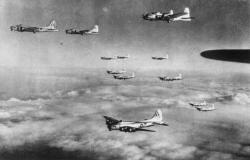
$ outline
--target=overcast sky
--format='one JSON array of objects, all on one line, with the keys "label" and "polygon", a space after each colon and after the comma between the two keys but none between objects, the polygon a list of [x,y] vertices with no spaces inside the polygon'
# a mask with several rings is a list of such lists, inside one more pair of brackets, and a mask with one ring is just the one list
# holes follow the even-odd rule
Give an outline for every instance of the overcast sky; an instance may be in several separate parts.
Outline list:
[{"label": "overcast sky", "polygon": [[[226,48],[247,49],[250,42],[249,34],[250,28],[250,5],[249,1],[239,0],[179,0],[172,1],[168,0],[145,0],[141,1],[135,0],[45,0],[1,0],[0,5],[0,17],[1,19],[0,30],[1,41],[0,46],[0,63],[7,66],[26,67],[72,67],[101,68],[124,67],[132,69],[181,69],[209,71],[225,71],[248,72],[250,68],[248,64],[244,64],[216,61],[205,59],[200,56],[201,52],[208,49],[224,49]],[[176,12],[182,11],[186,6],[190,7],[191,13],[196,19],[191,22],[178,22],[169,24],[166,22],[150,22],[142,20],[142,14],[147,12],[160,11],[165,12],[172,9]],[[28,33],[10,32],[9,25],[22,24],[33,26],[43,26],[49,23],[52,19],[56,20],[60,32],[54,33]],[[65,29],[75,27],[85,29],[91,28],[95,24],[100,25],[100,34],[93,36],[65,35]],[[125,62],[105,62],[100,60],[100,56],[124,55],[129,54],[133,57]],[[151,56],[162,56],[169,53],[170,60],[162,62],[156,62],[151,59]],[[62,41],[63,45],[59,45]]]}]

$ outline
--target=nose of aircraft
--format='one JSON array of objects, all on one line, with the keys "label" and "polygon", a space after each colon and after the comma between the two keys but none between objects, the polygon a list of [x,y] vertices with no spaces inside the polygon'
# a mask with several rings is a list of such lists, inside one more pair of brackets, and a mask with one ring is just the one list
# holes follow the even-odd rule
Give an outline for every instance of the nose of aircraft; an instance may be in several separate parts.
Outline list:
[{"label": "nose of aircraft", "polygon": [[142,17],[143,19],[147,19],[147,14],[143,14]]}]

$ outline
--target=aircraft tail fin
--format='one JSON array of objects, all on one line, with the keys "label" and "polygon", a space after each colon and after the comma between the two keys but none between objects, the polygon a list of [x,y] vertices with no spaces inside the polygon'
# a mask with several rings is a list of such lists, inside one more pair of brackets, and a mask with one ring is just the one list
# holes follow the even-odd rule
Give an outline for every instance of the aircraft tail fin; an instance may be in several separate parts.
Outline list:
[{"label": "aircraft tail fin", "polygon": [[173,15],[174,13],[172,9],[169,11],[169,15]]},{"label": "aircraft tail fin", "polygon": [[182,78],[182,74],[180,73],[179,72],[178,78],[182,79],[180,78]]},{"label": "aircraft tail fin", "polygon": [[93,29],[91,29],[91,33],[92,32],[98,33],[99,31],[99,26],[98,25],[94,25]]},{"label": "aircraft tail fin", "polygon": [[167,53],[165,57],[167,60],[169,58]]},{"label": "aircraft tail fin", "polygon": [[184,14],[185,13],[189,14],[190,12],[190,10],[187,6],[184,10]]},{"label": "aircraft tail fin", "polygon": [[135,73],[133,71],[132,73],[132,77],[135,77]]},{"label": "aircraft tail fin", "polygon": [[159,109],[157,109],[157,110],[154,114],[150,120],[151,121],[156,121],[157,122],[162,121],[163,117],[162,116],[162,111]]},{"label": "aircraft tail fin", "polygon": [[57,25],[56,27],[56,21],[54,20],[52,20],[49,25],[48,27],[52,29],[56,29]]},{"label": "aircraft tail fin", "polygon": [[190,10],[187,6],[184,10],[184,13],[188,14],[185,16],[190,17]]}]

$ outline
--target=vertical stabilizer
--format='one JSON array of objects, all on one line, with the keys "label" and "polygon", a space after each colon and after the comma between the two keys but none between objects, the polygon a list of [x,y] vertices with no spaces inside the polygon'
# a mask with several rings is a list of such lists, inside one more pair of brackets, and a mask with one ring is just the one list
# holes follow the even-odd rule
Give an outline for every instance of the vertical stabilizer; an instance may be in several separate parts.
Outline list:
[{"label": "vertical stabilizer", "polygon": [[190,17],[190,10],[187,6],[184,10],[184,13],[188,14],[186,16],[186,17]]},{"label": "vertical stabilizer", "polygon": [[169,13],[169,15],[173,15],[174,14],[173,10],[170,10]]},{"label": "vertical stabilizer", "polygon": [[135,77],[135,73],[133,71],[132,73],[132,77]]},{"label": "vertical stabilizer", "polygon": [[156,121],[157,122],[162,121],[163,117],[162,119],[162,113],[160,109],[158,109],[154,114],[150,120],[151,121]]},{"label": "vertical stabilizer", "polygon": [[185,13],[189,14],[190,12],[190,10],[187,6],[184,10],[184,14]]},{"label": "vertical stabilizer", "polygon": [[49,25],[48,28],[52,29],[56,29],[57,25],[56,27],[56,21],[54,20],[52,20]]},{"label": "vertical stabilizer", "polygon": [[99,31],[99,26],[98,25],[94,25],[93,29],[90,31],[93,32],[98,33]]},{"label": "vertical stabilizer", "polygon": [[180,72],[178,76],[181,80],[182,78],[182,74]]}]

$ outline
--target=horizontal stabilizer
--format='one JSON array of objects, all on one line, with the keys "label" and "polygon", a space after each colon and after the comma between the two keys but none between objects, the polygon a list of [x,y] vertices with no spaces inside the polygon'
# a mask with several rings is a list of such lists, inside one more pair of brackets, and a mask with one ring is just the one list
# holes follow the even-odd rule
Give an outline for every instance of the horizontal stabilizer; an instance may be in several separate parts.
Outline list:
[{"label": "horizontal stabilizer", "polygon": [[161,122],[157,123],[159,122],[154,122],[154,124],[166,126],[170,126],[168,124],[164,122]]}]

